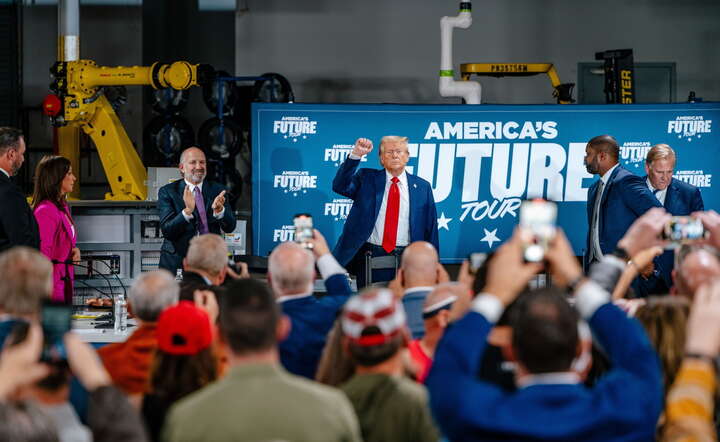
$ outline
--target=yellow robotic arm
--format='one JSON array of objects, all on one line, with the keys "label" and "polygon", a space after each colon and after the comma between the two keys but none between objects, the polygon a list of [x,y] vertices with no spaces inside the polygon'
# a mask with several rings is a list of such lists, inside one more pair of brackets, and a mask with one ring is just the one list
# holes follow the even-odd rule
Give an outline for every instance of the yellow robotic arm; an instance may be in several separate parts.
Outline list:
[{"label": "yellow robotic arm", "polygon": [[472,75],[497,77],[512,76],[531,76],[539,74],[547,74],[551,82],[553,89],[553,95],[557,100],[558,104],[570,104],[574,102],[572,95],[572,91],[574,87],[574,83],[561,83],[557,72],[552,63],[466,63],[461,65],[461,73],[463,80],[469,80]]},{"label": "yellow robotic arm", "polygon": [[147,171],[115,112],[102,91],[101,86],[130,85],[149,85],[156,89],[163,88],[185,89],[203,84],[214,79],[214,69],[208,65],[195,65],[182,61],[169,64],[155,63],[148,67],[101,67],[91,60],[78,60],[66,62],[57,62],[51,69],[54,79],[51,88],[56,95],[55,99],[47,98],[43,106],[45,113],[51,117],[55,126],[73,126],[81,129],[90,136],[96,146],[111,189],[105,198],[111,200],[145,200],[147,196]]}]

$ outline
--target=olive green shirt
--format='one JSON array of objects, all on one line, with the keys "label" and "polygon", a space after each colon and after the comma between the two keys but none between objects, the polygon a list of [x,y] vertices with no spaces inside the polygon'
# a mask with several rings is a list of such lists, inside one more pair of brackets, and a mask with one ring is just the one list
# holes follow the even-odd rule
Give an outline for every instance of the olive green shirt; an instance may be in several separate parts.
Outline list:
[{"label": "olive green shirt", "polygon": [[356,375],[339,388],[345,392],[356,411],[360,424],[362,436],[365,442],[385,442],[389,441],[398,442],[405,441],[412,442],[439,441],[439,434],[432,419],[429,409],[427,392],[424,386],[404,377],[393,377],[382,374],[364,374]]},{"label": "olive green shirt", "polygon": [[278,364],[248,364],[233,367],[224,378],[192,394],[175,404],[168,414],[163,432],[163,441],[291,441],[300,442],[361,441],[357,419],[347,399],[340,391],[288,373]]}]

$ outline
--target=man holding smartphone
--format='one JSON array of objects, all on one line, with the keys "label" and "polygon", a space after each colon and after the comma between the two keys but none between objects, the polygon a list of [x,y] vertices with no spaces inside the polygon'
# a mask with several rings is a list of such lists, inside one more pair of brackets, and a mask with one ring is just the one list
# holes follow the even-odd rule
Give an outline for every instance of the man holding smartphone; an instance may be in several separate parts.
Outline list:
[{"label": "man holding smartphone", "polygon": [[52,291],[52,263],[38,251],[27,247],[15,247],[0,254],[0,283],[0,351],[7,338],[18,320],[25,321],[35,321],[39,319],[41,312],[41,306],[43,301],[50,298]]},{"label": "man holding smartphone", "polygon": [[[647,174],[644,178],[647,186],[663,206],[667,212],[674,216],[687,216],[695,212],[704,211],[704,204],[700,191],[697,187],[673,178],[674,168],[676,164],[676,155],[673,149],[667,144],[657,144],[648,151],[645,163],[645,170]],[[657,275],[653,275],[647,282],[654,282],[652,291],[658,293],[666,293],[672,285],[672,278],[671,274],[674,266],[674,251],[666,251],[654,260]]]},{"label": "man holding smartphone", "polygon": [[[358,289],[365,286],[365,258],[368,253],[371,257],[394,256],[399,257],[406,246],[414,241],[428,241],[439,251],[436,208],[431,185],[425,179],[406,173],[405,168],[409,158],[408,137],[386,136],[381,139],[379,154],[382,169],[358,169],[361,158],[373,150],[373,142],[366,138],[358,138],[350,155],[340,167],[333,181],[333,191],[354,201],[340,237],[333,252],[341,265],[345,266],[357,276]],[[389,281],[395,276],[393,270],[373,273],[373,281]]]}]

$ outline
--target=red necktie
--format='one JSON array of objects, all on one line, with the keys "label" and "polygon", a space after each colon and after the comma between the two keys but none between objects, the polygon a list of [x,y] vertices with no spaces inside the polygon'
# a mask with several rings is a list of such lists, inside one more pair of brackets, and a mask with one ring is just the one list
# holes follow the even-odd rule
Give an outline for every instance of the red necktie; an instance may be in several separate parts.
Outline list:
[{"label": "red necktie", "polygon": [[387,253],[391,253],[395,249],[396,243],[400,201],[400,195],[398,183],[399,181],[397,177],[393,177],[391,186],[390,186],[388,199],[386,209],[384,230],[382,246]]}]

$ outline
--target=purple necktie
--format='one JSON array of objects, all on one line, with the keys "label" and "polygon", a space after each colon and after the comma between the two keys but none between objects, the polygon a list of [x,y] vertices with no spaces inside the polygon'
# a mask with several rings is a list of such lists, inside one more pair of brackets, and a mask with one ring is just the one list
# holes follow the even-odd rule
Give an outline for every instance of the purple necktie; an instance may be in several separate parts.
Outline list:
[{"label": "purple necktie", "polygon": [[196,206],[200,218],[198,228],[199,233],[202,234],[208,233],[208,227],[207,216],[205,206],[204,199],[200,190],[197,185],[194,190]]}]

